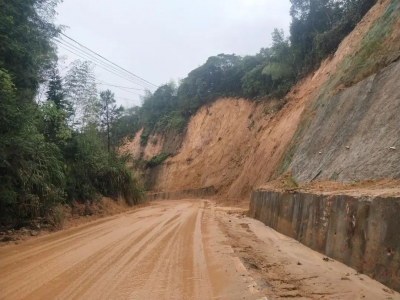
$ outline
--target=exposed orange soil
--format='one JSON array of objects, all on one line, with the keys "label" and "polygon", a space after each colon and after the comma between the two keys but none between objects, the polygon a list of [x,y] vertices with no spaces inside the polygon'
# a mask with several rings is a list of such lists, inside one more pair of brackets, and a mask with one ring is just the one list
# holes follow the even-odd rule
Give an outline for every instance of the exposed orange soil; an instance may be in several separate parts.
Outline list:
[{"label": "exposed orange soil", "polygon": [[[335,73],[337,67],[346,57],[357,52],[361,41],[376,18],[380,16],[390,0],[380,2],[370,10],[351,34],[342,41],[335,55],[323,62],[319,70],[297,83],[286,97],[287,104],[278,112],[278,101],[274,100],[266,103],[257,103],[241,99],[221,99],[210,105],[199,110],[197,114],[190,119],[186,136],[179,153],[165,162],[162,166],[158,167],[154,180],[153,191],[172,191],[204,187],[213,185],[219,190],[219,194],[230,198],[242,199],[250,194],[251,190],[265,184],[277,175],[283,156],[291,142],[306,109],[311,105],[330,76]],[[132,143],[126,146],[135,155],[141,151],[138,147],[139,133]],[[144,151],[146,158],[155,155],[155,147],[148,146]]]},{"label": "exposed orange soil", "polygon": [[147,160],[161,153],[164,139],[161,135],[155,134],[149,137],[147,145],[143,148],[140,144],[140,137],[144,129],[140,129],[136,134],[133,140],[126,142],[123,146],[119,148],[120,153],[126,153],[126,152],[130,153],[133,157],[138,158],[142,156],[143,159]]}]

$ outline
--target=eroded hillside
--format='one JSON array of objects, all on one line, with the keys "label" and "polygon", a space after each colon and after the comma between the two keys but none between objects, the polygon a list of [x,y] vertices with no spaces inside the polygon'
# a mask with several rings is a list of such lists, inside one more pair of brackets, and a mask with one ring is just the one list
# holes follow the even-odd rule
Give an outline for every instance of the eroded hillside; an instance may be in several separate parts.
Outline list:
[{"label": "eroded hillside", "polygon": [[399,152],[400,146],[400,90],[392,87],[400,86],[400,62],[392,64],[375,75],[369,77],[356,85],[341,92],[330,98],[325,105],[321,105],[315,118],[295,154],[291,167],[293,171],[293,175],[299,182],[307,182],[317,179],[329,179],[347,182],[394,177],[400,179],[400,156]]},{"label": "eroded hillside", "polygon": [[[170,191],[213,186],[222,194],[235,198],[247,197],[252,189],[264,184],[293,167],[295,180],[308,181],[316,177],[343,180],[353,180],[399,176],[398,166],[400,145],[396,145],[399,130],[399,94],[392,89],[400,84],[400,68],[397,60],[400,42],[399,20],[395,17],[400,10],[398,1],[379,1],[365,16],[352,33],[343,40],[336,53],[323,62],[319,70],[305,78],[294,86],[285,98],[258,102],[225,98],[203,107],[191,119],[180,146],[180,136],[171,134],[166,136],[154,135],[150,137],[146,147],[139,146],[140,131],[131,143],[125,146],[136,157],[149,158],[165,151],[167,144],[175,155],[156,168],[147,171],[146,179],[148,187],[154,191]],[[391,65],[377,75],[367,78],[386,65]],[[382,172],[375,172],[383,164]],[[363,176],[354,176],[355,171]],[[378,116],[370,112],[379,112]]]}]

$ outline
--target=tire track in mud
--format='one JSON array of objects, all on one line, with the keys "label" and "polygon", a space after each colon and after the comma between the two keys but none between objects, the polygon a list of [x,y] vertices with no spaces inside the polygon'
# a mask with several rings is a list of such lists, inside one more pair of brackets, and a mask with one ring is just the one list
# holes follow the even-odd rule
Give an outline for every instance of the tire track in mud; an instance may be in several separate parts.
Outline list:
[{"label": "tire track in mud", "polygon": [[231,296],[248,295],[248,299],[261,299],[252,297],[242,279],[235,271],[231,253],[226,252],[224,246],[218,247],[223,237],[215,223],[211,210],[207,210],[208,202],[201,200],[158,201],[146,209],[112,217],[80,227],[33,240],[23,244],[0,248],[0,300],[15,299],[134,299],[184,299],[202,300],[213,299],[236,299]]},{"label": "tire track in mud", "polygon": [[[169,226],[164,228],[164,224],[169,221],[169,216],[164,216],[164,219],[156,219],[149,221],[145,225],[147,218],[141,218],[138,222],[131,224],[137,227],[143,227],[144,230],[131,232],[120,237],[117,241],[113,240],[109,240],[109,245],[100,251],[96,252],[89,258],[65,272],[54,279],[59,282],[60,286],[49,291],[44,294],[34,294],[27,298],[45,299],[48,298],[53,294],[62,289],[65,282],[70,283],[68,288],[65,289],[62,296],[58,297],[60,299],[73,299],[78,295],[84,295],[89,286],[96,286],[97,281],[104,279],[104,282],[108,282],[104,276],[111,277],[120,270],[118,267],[127,268],[125,262],[133,256],[138,254],[135,250],[134,246],[142,245],[137,251],[146,250],[146,246],[154,240],[156,234],[161,235],[172,227],[173,223]],[[110,284],[101,283],[101,290],[106,290]],[[93,299],[96,299],[95,294],[99,291],[98,287],[92,293]]]},{"label": "tire track in mud", "polygon": [[[135,261],[131,268],[135,270],[135,275],[125,277],[116,288],[116,292],[112,295],[119,299],[127,299],[131,298],[138,299],[144,299],[147,297],[157,299],[157,295],[159,296],[163,294],[162,285],[168,290],[169,282],[164,280],[164,284],[159,284],[163,280],[161,274],[165,267],[164,264],[172,261],[175,253],[177,253],[177,249],[179,244],[179,235],[183,224],[179,223],[161,239],[158,239],[157,243],[154,248],[138,261]],[[175,269],[175,276],[179,271]]]},{"label": "tire track in mud", "polygon": [[[146,223],[146,219],[152,216],[147,212],[145,218],[126,222],[120,218],[73,235],[59,240],[61,244],[57,246],[57,241],[51,241],[38,247],[15,247],[24,249],[19,253],[8,252],[1,256],[0,298],[22,299],[21,294],[29,298],[45,299],[63,285],[71,283],[70,279],[74,279],[71,286],[81,286],[85,281],[80,282],[86,269],[98,267],[100,261],[101,263],[114,255],[118,255],[125,247],[128,251],[132,241],[138,242],[143,238],[150,239],[149,233],[153,231],[156,235],[155,227],[140,226],[140,223]],[[139,237],[135,233],[137,229],[114,235],[112,228],[118,225],[125,225],[127,229],[136,224],[145,229]],[[160,223],[159,227],[170,220],[169,214],[160,219],[155,219],[146,225],[154,225],[154,223]],[[17,279],[21,278],[30,278],[28,283]],[[15,267],[16,261],[23,267]],[[42,292],[35,293],[35,289]],[[52,280],[45,280],[52,277]],[[133,215],[128,213],[128,217]],[[40,288],[45,285],[45,289]],[[34,251],[25,251],[31,249]]]},{"label": "tire track in mud", "polygon": [[[114,216],[103,219],[81,226],[81,227],[59,232],[48,236],[40,237],[41,245],[36,247],[37,242],[33,241],[30,241],[20,246],[18,250],[14,251],[15,253],[11,254],[6,250],[0,249],[0,257],[8,255],[6,260],[0,260],[0,268],[3,272],[6,272],[7,266],[12,265],[13,261],[17,260],[26,265],[32,262],[32,258],[36,257],[39,253],[43,256],[61,249],[72,246],[71,251],[80,246],[86,242],[98,237],[93,235],[100,232],[100,236],[104,234],[104,229],[112,226],[116,222],[120,222],[121,216]],[[123,214],[129,216],[141,212],[143,208]],[[32,251],[24,251],[27,247]],[[147,213],[148,214],[152,212],[151,208]],[[77,244],[77,240],[80,240],[80,244]],[[30,245],[34,243],[35,247]]]},{"label": "tire track in mud", "polygon": [[[165,247],[164,243],[172,238],[177,234],[179,227],[179,218],[177,221],[169,223],[168,229],[163,229],[162,233],[156,232],[152,235],[153,238],[149,239],[145,244],[141,246],[127,257],[127,261],[122,264],[120,268],[110,272],[105,273],[103,277],[99,282],[107,282],[105,289],[107,291],[104,295],[106,299],[128,299],[128,296],[132,289],[139,289],[145,280],[146,274],[150,273],[157,262],[155,258],[162,254],[161,252]],[[97,292],[95,286],[94,286],[85,294],[96,297]],[[102,296],[100,292],[98,296]]]},{"label": "tire track in mud", "polygon": [[[19,277],[26,277],[33,272],[35,273],[36,277],[40,277],[45,276],[46,273],[50,273],[53,276],[65,269],[75,266],[79,261],[83,261],[91,256],[87,250],[87,248],[93,248],[94,245],[89,242],[95,240],[97,244],[101,244],[106,240],[110,239],[109,235],[112,233],[112,229],[102,226],[104,227],[94,231],[100,233],[93,235],[94,230],[83,234],[89,238],[82,240],[80,235],[76,236],[75,245],[71,237],[71,247],[65,247],[65,245],[52,249],[57,252],[53,256],[48,256],[48,250],[41,252],[38,249],[33,257],[45,257],[44,259],[26,263],[26,260],[19,260],[19,264],[26,266],[25,270],[14,272],[16,271],[12,269],[8,271],[13,272],[13,275],[8,277],[8,281],[3,282],[6,284],[13,281]],[[83,254],[82,253],[89,255],[89,256],[78,257],[77,253]],[[2,272],[3,277],[7,277],[7,272]],[[63,249],[63,252],[59,251]],[[51,267],[47,267],[48,264]]]}]

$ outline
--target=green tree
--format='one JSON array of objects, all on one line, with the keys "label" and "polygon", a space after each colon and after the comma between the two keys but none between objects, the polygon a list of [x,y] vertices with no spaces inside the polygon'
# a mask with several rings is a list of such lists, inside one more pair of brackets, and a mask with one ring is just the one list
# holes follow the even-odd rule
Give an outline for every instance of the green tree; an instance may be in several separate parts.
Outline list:
[{"label": "green tree", "polygon": [[0,218],[6,222],[36,217],[42,215],[52,206],[62,201],[65,178],[61,153],[55,144],[46,142],[44,136],[38,132],[36,124],[36,116],[35,106],[29,103],[20,102],[16,95],[15,90],[10,77],[4,70],[0,70],[0,117],[1,122],[0,139]]},{"label": "green tree", "polygon": [[291,8],[290,13],[292,17],[292,22],[290,28],[291,37],[290,38],[292,49],[296,56],[297,63],[302,75],[306,74],[317,67],[322,60],[335,51],[340,43],[346,35],[350,33],[365,14],[376,2],[375,0],[291,0]]},{"label": "green tree", "polygon": [[247,97],[252,98],[259,96],[266,96],[269,94],[271,85],[272,85],[272,81],[271,77],[264,73],[263,74],[264,67],[265,69],[265,64],[260,64],[244,75],[241,80],[242,84],[242,90],[243,94]]},{"label": "green tree", "polygon": [[145,126],[141,136],[141,144],[144,145],[146,144],[150,134],[154,130],[160,130],[160,128],[156,128],[157,123],[162,117],[167,115],[173,111],[177,109],[178,104],[177,93],[177,88],[174,82],[169,83],[161,86],[153,93],[147,93],[145,97],[143,97],[143,103],[140,112],[141,116],[140,117],[142,126]]},{"label": "green tree", "polygon": [[37,89],[40,83],[46,81],[48,73],[47,72],[51,67],[56,57],[54,44],[51,39],[60,33],[61,28],[54,25],[55,8],[59,0],[14,0],[12,1],[0,0],[0,68],[5,69],[11,77],[16,90],[16,94],[20,99],[20,101],[33,101]]},{"label": "green tree", "polygon": [[69,122],[74,114],[72,104],[66,99],[65,92],[63,88],[62,81],[56,66],[50,71],[49,81],[47,87],[47,100],[43,103],[39,104],[42,122],[40,130],[44,135],[47,141],[53,142],[60,147],[64,146],[66,142],[71,136],[71,130],[69,127]]},{"label": "green tree", "polygon": [[96,127],[92,124],[85,128],[85,130],[79,133],[75,133],[70,151],[73,154],[69,158],[67,166],[68,181],[66,191],[69,200],[75,199],[82,202],[98,200],[101,195],[115,199],[122,197],[131,205],[139,203],[143,195],[143,191],[138,181],[133,177],[132,172],[127,166],[128,161],[126,157],[119,157],[114,153],[109,154],[105,148],[104,144],[99,135]]},{"label": "green tree", "polygon": [[74,113],[72,103],[67,99],[65,91],[63,87],[63,82],[61,77],[59,74],[58,68],[56,66],[51,70],[48,84],[48,88],[46,94],[48,100],[52,100],[58,109],[65,111],[68,119],[72,117]]},{"label": "green tree", "polygon": [[190,72],[187,78],[184,79],[179,87],[178,94],[179,103],[183,114],[187,117],[192,115],[200,107],[215,100],[219,97],[240,95],[241,87],[241,79],[244,75],[240,67],[242,58],[234,54],[230,55],[224,54],[220,54],[216,56],[209,57],[205,64]]},{"label": "green tree", "polygon": [[92,63],[85,61],[75,60],[77,61],[72,62],[64,79],[65,98],[73,107],[74,114],[72,120],[72,124],[74,127],[83,128],[91,123],[96,123],[98,112],[98,106],[97,92],[93,67]]},{"label": "green tree", "polygon": [[44,137],[38,130],[40,120],[38,108],[34,102],[34,98],[39,84],[47,80],[49,72],[56,59],[55,48],[51,40],[59,34],[60,28],[52,23],[55,13],[54,8],[58,1],[32,0],[16,0],[14,1],[0,1],[0,115],[0,219],[5,222],[37,216],[44,213],[54,204],[62,201],[63,190],[65,179],[61,154],[59,150],[55,144],[47,142]]},{"label": "green tree", "polygon": [[290,46],[289,40],[285,38],[283,30],[274,29],[272,36],[273,43],[270,49],[270,56],[267,64],[263,71],[264,75],[271,75],[272,80],[276,81],[281,80],[293,80],[296,75],[294,61]]},{"label": "green tree", "polygon": [[142,125],[141,123],[140,106],[135,106],[123,110],[121,117],[117,121],[115,125],[115,140],[120,143],[124,142],[124,138],[133,138],[137,131],[139,131]]},{"label": "green tree", "polygon": [[117,108],[116,101],[114,98],[114,94],[109,90],[107,90],[100,93],[99,110],[99,123],[102,131],[106,136],[108,153],[112,152],[111,151],[111,140],[115,135],[114,127],[118,121],[122,114],[123,110],[121,106]]}]

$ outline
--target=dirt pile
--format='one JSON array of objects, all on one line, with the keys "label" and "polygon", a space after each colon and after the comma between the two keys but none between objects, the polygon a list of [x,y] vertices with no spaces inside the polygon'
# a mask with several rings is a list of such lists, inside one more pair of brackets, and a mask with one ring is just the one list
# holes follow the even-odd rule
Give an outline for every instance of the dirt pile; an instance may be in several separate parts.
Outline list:
[{"label": "dirt pile", "polygon": [[305,193],[323,195],[339,195],[343,194],[356,197],[400,197],[400,179],[387,179],[369,180],[351,183],[344,183],[336,181],[328,181],[324,180],[314,181],[310,183],[297,183],[293,178],[291,173],[287,172],[278,179],[271,181],[256,190],[264,191],[279,192],[283,193],[287,192],[292,193]]}]

